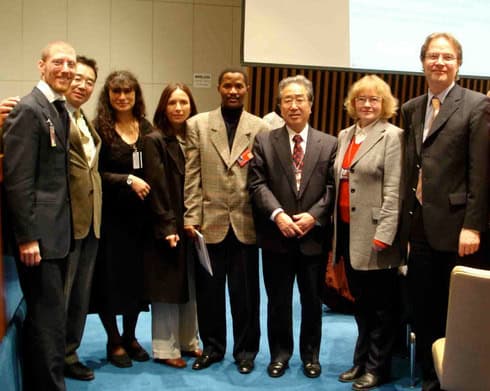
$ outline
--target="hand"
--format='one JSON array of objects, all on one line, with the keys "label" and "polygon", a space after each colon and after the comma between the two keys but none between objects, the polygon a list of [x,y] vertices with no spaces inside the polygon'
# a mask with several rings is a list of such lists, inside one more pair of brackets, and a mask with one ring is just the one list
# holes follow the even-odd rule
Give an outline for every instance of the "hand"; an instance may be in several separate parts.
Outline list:
[{"label": "hand", "polygon": [[197,229],[198,231],[200,227],[196,225],[185,225],[184,228],[184,230],[187,236],[192,239],[196,239],[197,235],[195,232]]},{"label": "hand", "polygon": [[480,232],[475,230],[463,228],[460,233],[459,240],[458,255],[461,257],[475,253],[479,249],[480,241]]},{"label": "hand", "polygon": [[311,214],[305,212],[303,213],[297,214],[292,216],[293,220],[303,233],[299,235],[300,237],[304,236],[315,226],[316,220]]},{"label": "hand", "polygon": [[178,234],[173,234],[165,237],[165,239],[168,243],[171,248],[175,248],[177,245],[180,239]]},{"label": "hand", "polygon": [[373,238],[372,247],[375,252],[380,252],[390,247],[389,245],[379,240]]},{"label": "hand", "polygon": [[38,240],[32,241],[19,244],[19,253],[21,262],[28,266],[36,266],[40,264],[41,260],[39,245]]},{"label": "hand", "polygon": [[0,101],[0,127],[2,127],[4,122],[8,115],[13,109],[19,101],[21,99],[17,96],[15,97],[10,97]]},{"label": "hand", "polygon": [[150,188],[149,184],[142,179],[136,176],[130,174],[130,175],[127,177],[132,179],[132,183],[131,186],[132,190],[136,193],[141,200],[144,200],[146,196],[150,193],[151,188]]},{"label": "hand", "polygon": [[279,212],[275,217],[275,222],[277,226],[281,232],[285,237],[291,238],[299,236],[299,237],[303,235],[303,232],[298,226],[291,218],[291,217],[284,212]]}]

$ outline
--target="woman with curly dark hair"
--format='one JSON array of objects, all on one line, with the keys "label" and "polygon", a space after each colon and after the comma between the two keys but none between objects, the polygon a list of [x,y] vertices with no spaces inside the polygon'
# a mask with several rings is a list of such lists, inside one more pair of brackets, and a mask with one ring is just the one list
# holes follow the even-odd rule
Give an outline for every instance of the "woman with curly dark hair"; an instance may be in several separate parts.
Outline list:
[{"label": "woman with curly dark hair", "polygon": [[[149,356],[135,338],[135,327],[140,310],[144,307],[143,300],[143,266],[142,259],[144,238],[143,234],[147,221],[147,213],[145,207],[145,198],[150,194],[150,185],[143,179],[142,147],[143,137],[152,130],[152,126],[145,118],[145,106],[140,85],[134,75],[127,71],[115,71],[108,76],[100,95],[94,125],[102,139],[102,145],[99,164],[103,185],[103,199],[101,237],[94,279],[94,292],[92,302],[100,317],[108,337],[107,348],[107,360],[118,367],[128,367],[132,365],[131,359],[138,361],[147,361]],[[118,314],[123,314],[123,334],[120,334],[116,320]]]}]

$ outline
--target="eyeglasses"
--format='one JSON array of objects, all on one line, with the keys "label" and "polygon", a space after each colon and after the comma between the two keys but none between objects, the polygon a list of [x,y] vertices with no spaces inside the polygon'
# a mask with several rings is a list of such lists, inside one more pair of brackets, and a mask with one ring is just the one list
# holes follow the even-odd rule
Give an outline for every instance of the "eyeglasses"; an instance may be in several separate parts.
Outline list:
[{"label": "eyeglasses", "polygon": [[296,96],[287,96],[283,98],[282,97],[281,103],[286,106],[292,106],[294,102],[298,106],[300,106],[304,104],[308,101],[307,97],[304,95],[300,95]]},{"label": "eyeglasses", "polygon": [[431,62],[435,62],[442,58],[442,61],[446,63],[448,62],[452,62],[456,60],[456,56],[452,54],[448,53],[444,53],[428,52],[430,53],[426,53],[425,58]]},{"label": "eyeglasses", "polygon": [[355,98],[356,103],[362,104],[363,105],[367,102],[371,104],[372,105],[377,105],[381,103],[382,99],[382,97],[378,96],[360,96]]}]

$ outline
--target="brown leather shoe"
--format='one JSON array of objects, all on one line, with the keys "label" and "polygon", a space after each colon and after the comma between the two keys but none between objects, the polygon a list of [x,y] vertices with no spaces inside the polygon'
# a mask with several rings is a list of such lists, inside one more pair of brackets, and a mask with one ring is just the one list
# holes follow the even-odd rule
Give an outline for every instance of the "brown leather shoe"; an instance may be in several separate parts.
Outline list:
[{"label": "brown leather shoe", "polygon": [[181,351],[182,356],[189,357],[195,357],[193,358],[201,357],[203,352],[199,347],[198,349],[191,351]]},{"label": "brown leather shoe", "polygon": [[365,369],[360,366],[353,366],[353,367],[339,375],[338,380],[341,382],[352,382],[356,380],[364,374],[364,370]]},{"label": "brown leather shoe", "polygon": [[352,387],[352,390],[360,391],[371,390],[378,387],[380,385],[384,382],[380,377],[373,373],[367,372],[360,377],[355,381]]},{"label": "brown leather shoe", "polygon": [[160,363],[176,368],[185,368],[187,365],[186,361],[179,357],[180,358],[162,359],[155,359],[154,361],[158,363]]}]

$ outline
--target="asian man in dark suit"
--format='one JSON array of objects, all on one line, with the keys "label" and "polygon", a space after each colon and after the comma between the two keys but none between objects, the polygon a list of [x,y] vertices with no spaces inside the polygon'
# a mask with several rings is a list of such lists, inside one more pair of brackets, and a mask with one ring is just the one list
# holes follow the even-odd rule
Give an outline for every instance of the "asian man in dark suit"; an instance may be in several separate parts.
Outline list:
[{"label": "asian man in dark suit", "polygon": [[42,78],[33,91],[21,100],[7,118],[3,127],[4,156],[4,187],[10,224],[6,229],[14,233],[16,244],[19,276],[27,310],[24,326],[24,385],[26,390],[65,390],[63,371],[65,351],[65,327],[64,272],[66,260],[72,241],[72,230],[69,189],[68,156],[69,143],[68,136],[68,115],[64,106],[64,94],[68,89],[73,78],[76,64],[76,51],[66,42],[58,41],[46,45],[37,64]]},{"label": "asian man in dark suit", "polygon": [[436,339],[444,336],[445,332],[450,274],[456,264],[465,263],[465,258],[474,253],[480,248],[480,238],[487,225],[488,169],[488,142],[490,123],[490,107],[488,98],[481,94],[461,87],[455,83],[462,60],[462,49],[460,43],[449,33],[434,33],[426,38],[421,50],[420,57],[429,89],[427,94],[410,100],[401,107],[405,131],[404,183],[402,214],[400,230],[403,248],[408,250],[408,279],[414,312],[414,324],[417,337],[418,356],[422,366],[423,390],[439,390],[440,386],[435,375],[431,353],[431,345]]},{"label": "asian man in dark suit", "polygon": [[250,168],[248,185],[254,210],[258,244],[262,249],[263,271],[268,300],[268,335],[271,360],[267,373],[272,377],[282,376],[287,368],[293,349],[292,312],[292,295],[294,281],[297,277],[302,307],[300,342],[300,355],[303,362],[303,372],[308,377],[319,377],[321,370],[319,359],[322,304],[320,295],[327,257],[331,219],[331,211],[334,198],[332,170],[337,144],[336,138],[311,128],[308,124],[313,98],[312,83],[302,75],[285,78],[279,84],[279,99],[282,116],[286,123],[283,127],[256,135]]}]

